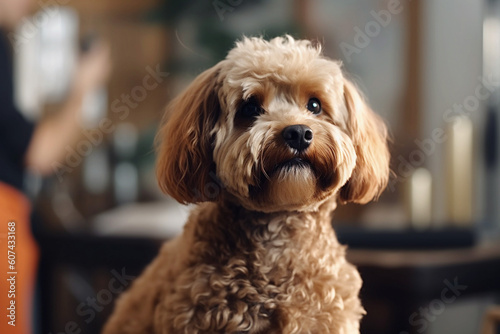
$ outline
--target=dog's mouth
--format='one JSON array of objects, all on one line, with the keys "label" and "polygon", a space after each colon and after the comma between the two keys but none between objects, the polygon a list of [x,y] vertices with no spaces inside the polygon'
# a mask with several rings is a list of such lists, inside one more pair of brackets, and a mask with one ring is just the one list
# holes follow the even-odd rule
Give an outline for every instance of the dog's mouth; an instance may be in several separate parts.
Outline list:
[{"label": "dog's mouth", "polygon": [[311,168],[313,167],[309,161],[299,157],[295,157],[293,158],[285,161],[278,164],[273,168],[272,173],[273,174],[279,171],[290,171],[294,169]]}]

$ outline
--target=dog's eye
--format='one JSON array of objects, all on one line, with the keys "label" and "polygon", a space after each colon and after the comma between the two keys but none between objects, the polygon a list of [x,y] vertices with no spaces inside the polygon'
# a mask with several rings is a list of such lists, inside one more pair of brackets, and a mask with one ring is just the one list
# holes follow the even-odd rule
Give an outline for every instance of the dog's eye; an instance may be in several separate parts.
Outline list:
[{"label": "dog's eye", "polygon": [[244,102],[241,106],[238,112],[238,115],[243,118],[252,119],[250,118],[255,118],[261,114],[262,114],[263,110],[259,103],[253,100],[249,100],[249,101]]},{"label": "dog's eye", "polygon": [[322,110],[320,101],[316,98],[310,98],[307,104],[307,109],[313,113],[313,114],[317,114],[321,113]]}]

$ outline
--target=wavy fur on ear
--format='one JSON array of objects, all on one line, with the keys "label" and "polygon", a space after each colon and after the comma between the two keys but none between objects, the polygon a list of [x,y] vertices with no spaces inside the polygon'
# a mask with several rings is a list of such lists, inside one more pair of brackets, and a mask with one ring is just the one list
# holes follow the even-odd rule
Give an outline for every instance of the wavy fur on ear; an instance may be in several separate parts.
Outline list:
[{"label": "wavy fur on ear", "polygon": [[344,78],[344,96],[349,115],[349,121],[348,125],[355,148],[357,157],[356,166],[350,179],[343,187],[340,192],[340,200],[344,202],[353,202],[363,204],[377,198],[387,185],[389,174],[389,164],[390,156],[387,143],[387,129],[384,123],[378,115],[372,111],[366,103],[353,83]]},{"label": "wavy fur on ear", "polygon": [[213,150],[210,132],[213,128],[219,116],[220,108],[218,96],[217,79],[220,68],[216,65],[201,74],[176,98],[169,105],[156,139],[158,156],[156,172],[160,188],[182,204],[216,200],[208,195],[204,188],[209,183],[211,172],[215,170],[212,154]]}]

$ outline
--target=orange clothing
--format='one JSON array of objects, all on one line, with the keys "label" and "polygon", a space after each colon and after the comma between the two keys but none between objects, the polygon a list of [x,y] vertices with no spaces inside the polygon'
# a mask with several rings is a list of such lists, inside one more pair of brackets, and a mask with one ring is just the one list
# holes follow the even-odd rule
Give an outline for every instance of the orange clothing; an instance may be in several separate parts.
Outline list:
[{"label": "orange clothing", "polygon": [[38,248],[32,234],[30,226],[30,204],[27,198],[18,190],[6,184],[0,182],[0,302],[0,333],[19,334],[32,334],[32,319],[34,290],[38,257]]}]

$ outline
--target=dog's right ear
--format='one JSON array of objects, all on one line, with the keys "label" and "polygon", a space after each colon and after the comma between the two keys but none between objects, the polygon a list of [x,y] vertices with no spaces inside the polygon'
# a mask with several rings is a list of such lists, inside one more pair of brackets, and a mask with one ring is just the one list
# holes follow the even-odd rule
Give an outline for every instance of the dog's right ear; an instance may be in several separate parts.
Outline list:
[{"label": "dog's right ear", "polygon": [[213,159],[213,152],[212,141],[210,133],[214,127],[220,112],[220,106],[218,96],[218,80],[221,66],[216,65],[201,74],[176,98],[169,104],[156,138],[158,158],[156,168],[157,180],[162,191],[184,204],[216,200],[205,193],[206,186],[210,181],[210,173],[215,171]]}]

